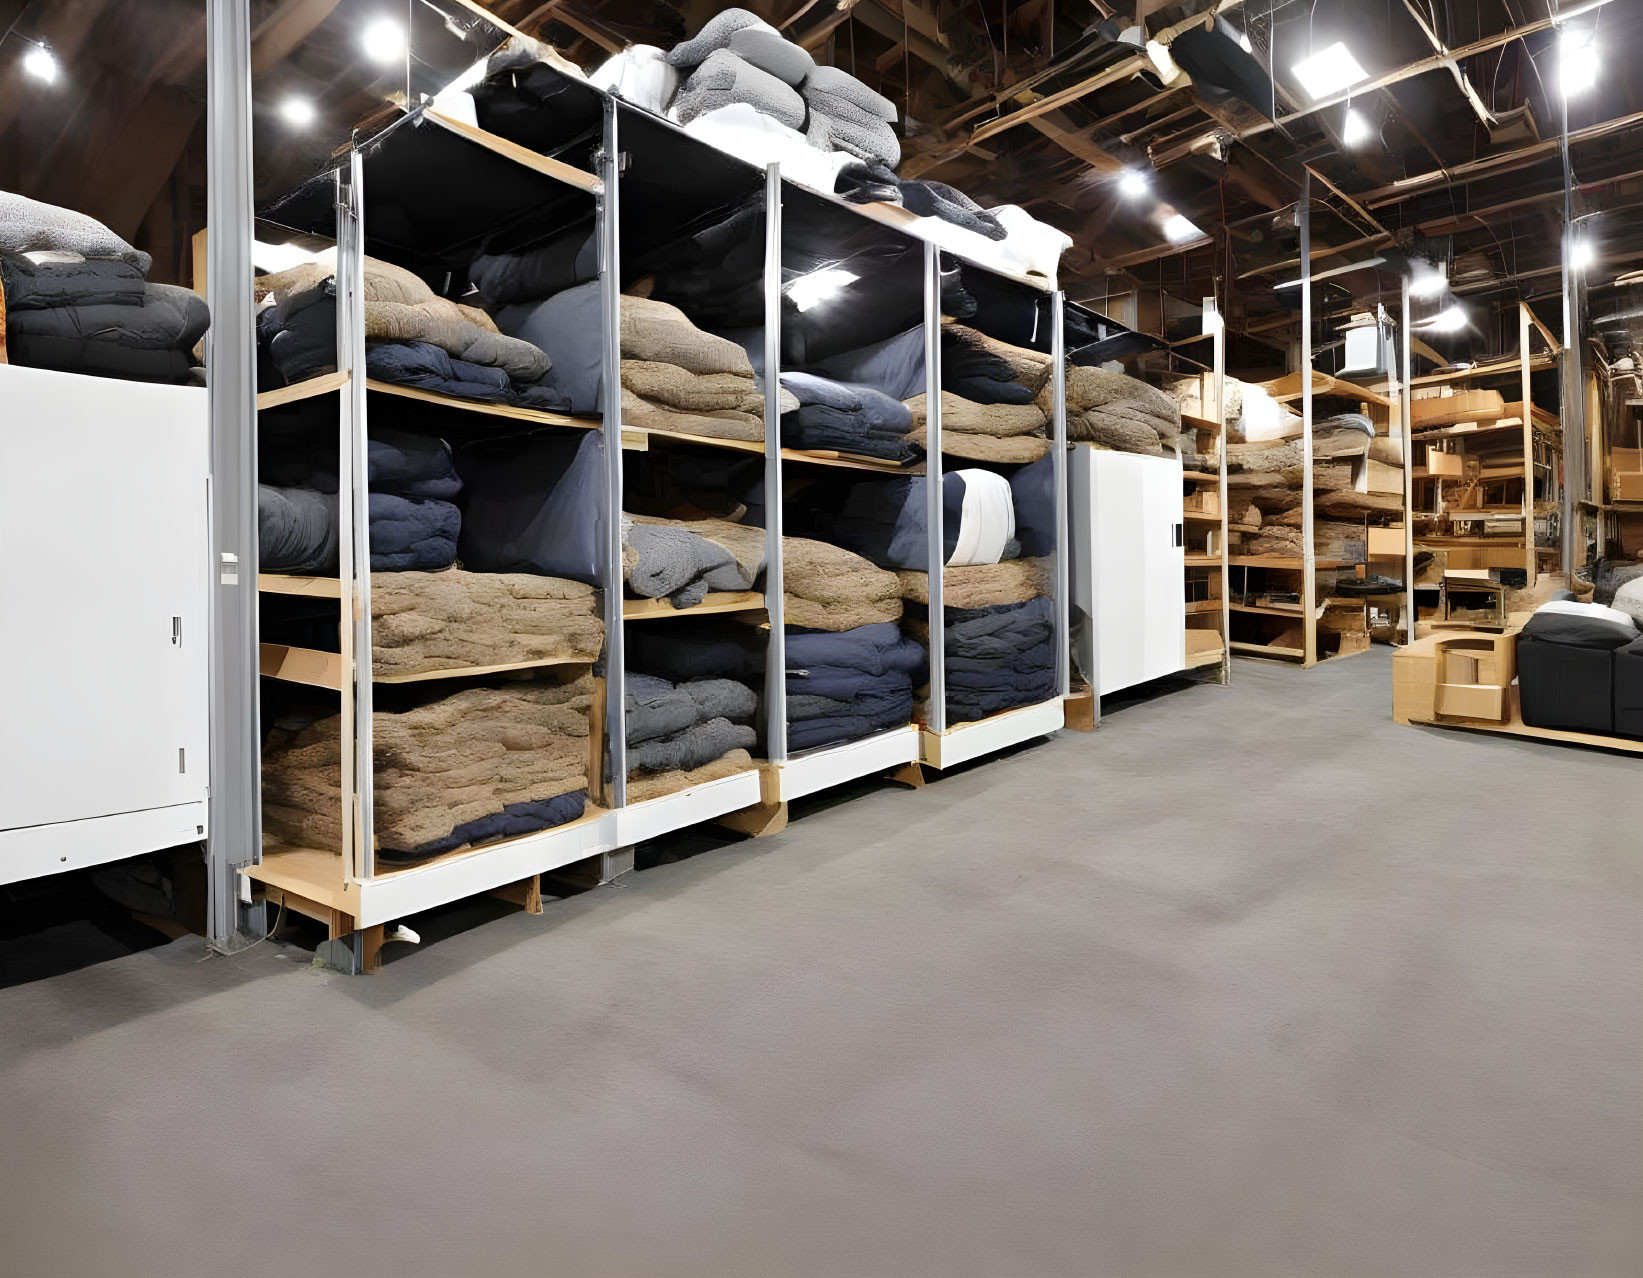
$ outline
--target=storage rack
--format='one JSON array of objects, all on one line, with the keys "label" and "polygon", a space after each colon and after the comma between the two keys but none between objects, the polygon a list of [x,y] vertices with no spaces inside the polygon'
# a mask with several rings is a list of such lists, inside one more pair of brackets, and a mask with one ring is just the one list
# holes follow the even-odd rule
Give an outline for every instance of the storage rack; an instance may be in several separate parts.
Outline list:
[{"label": "storage rack", "polygon": [[[926,352],[928,523],[932,560],[943,563],[940,373],[941,277],[947,252],[908,234],[904,210],[848,204],[726,155],[650,113],[565,75],[563,102],[599,122],[591,132],[568,130],[550,157],[423,107],[350,149],[333,175],[280,203],[280,220],[300,232],[323,235],[336,220],[339,349],[337,373],[260,396],[260,413],[313,395],[338,397],[340,567],[337,579],[263,580],[264,591],[337,598],[341,651],[264,650],[263,674],[331,689],[343,708],[344,835],[341,848],[272,850],[244,872],[267,892],[327,920],[358,968],[379,946],[383,923],[447,901],[503,888],[570,864],[600,857],[602,878],[629,865],[634,842],[722,817],[761,832],[780,828],[788,801],[842,782],[910,766],[949,767],[1052,732],[1063,725],[1068,673],[1064,530],[1066,493],[1061,296],[1037,280],[1013,277],[956,257],[962,269],[991,275],[1008,287],[1032,289],[1048,310],[1055,397],[1051,428],[1057,544],[1053,562],[1057,665],[1052,698],[969,723],[949,723],[944,696],[942,570],[929,575],[931,687],[924,721],[837,746],[790,754],[786,732],[781,500],[767,499],[765,587],[762,596],[708,599],[695,613],[763,609],[767,639],[764,737],[768,759],[750,771],[636,804],[626,801],[624,623],[666,624],[657,604],[623,600],[620,529],[624,449],[695,446],[761,452],[768,494],[782,494],[785,468],[816,465],[885,473],[884,465],[781,448],[778,403],[784,207],[820,208],[851,232],[865,227],[904,238],[920,264]],[[388,417],[405,396],[437,403],[444,410],[548,429],[600,429],[605,442],[603,599],[605,624],[604,693],[592,732],[602,765],[589,775],[602,800],[571,824],[510,840],[446,854],[405,869],[384,869],[375,861],[373,827],[372,674],[366,451],[369,418]],[[395,194],[442,176],[442,230],[466,214],[471,229],[540,214],[540,207],[593,200],[599,246],[604,335],[602,420],[484,405],[377,383],[364,376],[363,261],[366,252],[391,259],[406,248],[373,235],[372,205],[383,189]],[[730,172],[743,187],[762,186],[767,216],[764,278],[766,419],[764,445],[632,430],[622,425],[618,320],[624,196],[647,182],[643,148],[666,146],[680,200],[717,198],[702,185]],[[480,676],[490,671],[468,669],[436,677]]]}]

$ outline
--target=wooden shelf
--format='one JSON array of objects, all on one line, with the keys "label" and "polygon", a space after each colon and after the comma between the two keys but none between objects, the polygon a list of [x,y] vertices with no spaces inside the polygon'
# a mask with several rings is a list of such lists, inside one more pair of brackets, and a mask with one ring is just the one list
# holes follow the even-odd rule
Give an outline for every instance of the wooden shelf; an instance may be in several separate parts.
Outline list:
[{"label": "wooden shelf", "polygon": [[[1375,390],[1314,370],[1312,385],[1314,398],[1324,396],[1350,399],[1390,408],[1395,402]],[[1303,395],[1302,373],[1295,372],[1260,385],[1276,402],[1283,403],[1301,399]]]},{"label": "wooden shelf", "polygon": [[587,666],[593,663],[586,658],[551,658],[546,659],[482,666],[459,667],[399,675],[373,675],[372,683],[394,685],[448,679],[475,677],[533,669],[561,666]]},{"label": "wooden shelf", "polygon": [[667,599],[623,599],[623,620],[627,621],[694,616],[719,613],[761,610],[767,605],[762,592],[749,591],[745,592],[711,592],[697,605],[682,609],[674,607]]},{"label": "wooden shelf", "polygon": [[366,384],[368,390],[397,397],[411,399],[452,409],[498,417],[540,425],[560,426],[584,430],[598,429],[601,423],[598,418],[577,417],[555,412],[525,408],[513,405],[472,400],[368,378]]},{"label": "wooden shelf", "polygon": [[868,471],[882,474],[905,475],[926,474],[926,465],[921,461],[903,464],[873,458],[835,452],[823,452],[782,448],[781,455],[784,460],[833,467]]},{"label": "wooden shelf", "polygon": [[1222,661],[1224,650],[1218,642],[1212,650],[1208,648],[1195,652],[1189,652],[1186,656],[1185,669],[1193,669],[1211,665],[1218,665]]},{"label": "wooden shelf", "polygon": [[1211,514],[1195,511],[1186,511],[1183,516],[1185,522],[1193,523],[1212,524],[1218,526],[1221,522],[1222,516],[1218,514]]},{"label": "wooden shelf", "polygon": [[1213,420],[1182,412],[1181,417],[1183,427],[1189,429],[1206,433],[1219,434],[1221,430],[1221,426]]},{"label": "wooden shelf", "polygon": [[644,429],[624,426],[622,430],[622,448],[636,451],[647,451],[652,443],[662,441],[692,444],[760,455],[765,453],[765,446],[762,440],[745,440],[697,435],[676,431]]},{"label": "wooden shelf", "polygon": [[603,194],[603,182],[594,175],[563,162],[540,154],[511,141],[429,108],[424,113],[424,117],[453,133],[536,172],[594,195]]},{"label": "wooden shelf", "polygon": [[[1506,376],[1520,377],[1520,360],[1515,357],[1510,360],[1472,368],[1461,372],[1433,373],[1411,378],[1411,386],[1418,387]],[[1557,358],[1542,354],[1530,357],[1530,371],[1544,371],[1557,366]]]},{"label": "wooden shelf", "polygon": [[351,378],[348,372],[330,372],[290,385],[259,393],[256,406],[259,411],[333,392],[346,385]]},{"label": "wooden shelf", "polygon": [[[268,643],[261,643],[259,673],[270,678],[338,691],[343,690],[345,677],[340,653]],[[373,675],[372,683],[399,684],[472,677],[556,666],[586,666],[592,663],[583,658],[553,658],[512,663],[450,668],[399,675]]]},{"label": "wooden shelf", "polygon": [[1183,479],[1188,482],[1204,482],[1219,483],[1221,477],[1218,473],[1189,470],[1183,470]]},{"label": "wooden shelf", "polygon": [[1413,726],[1432,726],[1488,732],[1633,753],[1643,753],[1643,742],[1615,736],[1534,727],[1523,723],[1518,688],[1514,685],[1509,691],[1509,716],[1505,722],[1448,717],[1438,720],[1409,720]]},{"label": "wooden shelf", "polygon": [[[1268,568],[1291,570],[1300,570],[1304,568],[1304,562],[1302,556],[1285,556],[1267,555],[1265,556],[1233,556],[1228,559],[1229,566]],[[1314,567],[1321,570],[1335,570],[1359,566],[1353,561],[1324,559],[1320,558],[1315,560]]]},{"label": "wooden shelf", "polygon": [[1299,604],[1291,606],[1267,605],[1257,605],[1238,603],[1231,603],[1229,607],[1231,611],[1243,613],[1284,617],[1305,620],[1305,611]]},{"label": "wooden shelf", "polygon": [[1287,659],[1304,660],[1305,655],[1304,649],[1282,646],[1253,643],[1234,640],[1231,644],[1232,653],[1254,656]]},{"label": "wooden shelf", "polygon": [[302,597],[341,599],[341,584],[339,579],[332,577],[298,576],[278,574],[258,573],[258,588],[260,592]]},{"label": "wooden shelf", "polygon": [[1222,610],[1222,602],[1219,598],[1210,600],[1190,601],[1185,604],[1185,611],[1187,615],[1210,615],[1219,614]]},{"label": "wooden shelf", "polygon": [[1194,554],[1187,554],[1184,559],[1184,566],[1188,568],[1211,567],[1218,567],[1222,566],[1223,561],[1220,555]]}]

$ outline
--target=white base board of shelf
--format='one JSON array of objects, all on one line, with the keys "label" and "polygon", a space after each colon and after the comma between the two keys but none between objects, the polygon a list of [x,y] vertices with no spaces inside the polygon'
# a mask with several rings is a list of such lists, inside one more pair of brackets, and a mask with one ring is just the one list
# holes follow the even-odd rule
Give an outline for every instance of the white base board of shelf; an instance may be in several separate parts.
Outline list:
[{"label": "white base board of shelf", "polygon": [[858,740],[820,749],[815,752],[792,758],[771,768],[775,778],[775,801],[786,802],[847,782],[893,769],[918,760],[920,731],[916,725],[908,725]]},{"label": "white base board of shelf", "polygon": [[203,801],[0,831],[0,883],[9,883],[94,866],[204,839],[207,822],[207,804]]},{"label": "white base board of shelf", "polygon": [[940,769],[951,767],[1044,735],[1062,728],[1065,723],[1065,707],[1061,697],[1050,701],[999,713],[982,720],[950,727],[945,733],[923,732],[920,763]]},{"label": "white base board of shelf", "polygon": [[762,801],[760,767],[751,770],[701,783],[682,791],[633,804],[611,813],[615,820],[615,842],[617,846],[626,846],[715,819],[726,814],[756,805]]}]

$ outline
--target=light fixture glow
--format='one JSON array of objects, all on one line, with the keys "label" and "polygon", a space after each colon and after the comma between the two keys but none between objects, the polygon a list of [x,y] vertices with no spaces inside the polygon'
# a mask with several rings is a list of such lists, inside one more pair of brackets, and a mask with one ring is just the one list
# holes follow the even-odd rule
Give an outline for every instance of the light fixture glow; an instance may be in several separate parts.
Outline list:
[{"label": "light fixture glow", "polygon": [[384,64],[393,62],[403,57],[406,50],[405,34],[403,28],[391,19],[379,18],[366,25],[361,34],[361,47],[366,57],[372,61]]},{"label": "light fixture glow", "polygon": [[1350,88],[1366,78],[1367,74],[1344,44],[1338,41],[1292,67],[1292,72],[1308,95],[1315,101]]},{"label": "light fixture glow", "polygon": [[1238,36],[1238,43],[1241,49],[1246,53],[1253,54],[1253,48],[1247,32],[1240,32]]},{"label": "light fixture glow", "polygon": [[1457,332],[1466,327],[1468,321],[1465,310],[1457,304],[1453,304],[1442,311],[1435,316],[1418,326],[1424,329],[1436,333],[1450,333]]},{"label": "light fixture glow", "polygon": [[1569,250],[1569,263],[1571,270],[1578,272],[1584,271],[1596,261],[1596,247],[1588,236],[1577,236],[1572,240]]},{"label": "light fixture glow", "polygon": [[1371,137],[1373,132],[1367,120],[1355,109],[1348,107],[1343,120],[1342,139],[1347,147],[1356,147],[1368,141]]},{"label": "light fixture glow", "polygon": [[838,295],[847,287],[860,278],[854,273],[836,268],[824,268],[800,276],[787,286],[786,293],[800,312],[804,312]]},{"label": "light fixture glow", "polygon": [[1566,97],[1579,95],[1591,89],[1597,78],[1600,64],[1597,49],[1589,34],[1566,33],[1560,37],[1557,59],[1557,79],[1560,90]]},{"label": "light fixture glow", "polygon": [[1161,79],[1167,83],[1175,78],[1179,70],[1166,46],[1157,41],[1149,40],[1144,47],[1148,57]]},{"label": "light fixture glow", "polygon": [[1163,224],[1162,229],[1165,236],[1173,243],[1180,244],[1192,241],[1204,237],[1204,232],[1187,218],[1179,214],[1172,214]]},{"label": "light fixture glow", "polygon": [[49,48],[43,44],[32,46],[22,58],[22,68],[26,74],[45,83],[51,83],[56,80],[59,68],[57,61]]},{"label": "light fixture glow", "polygon": [[314,122],[317,112],[312,102],[302,97],[292,97],[285,100],[279,107],[279,113],[283,121],[292,128],[301,129],[306,128]]},{"label": "light fixture glow", "polygon": [[1448,281],[1444,272],[1428,264],[1418,262],[1409,283],[1409,293],[1414,298],[1431,298],[1441,295],[1448,287]]},{"label": "light fixture glow", "polygon": [[1144,196],[1150,190],[1150,177],[1141,170],[1130,168],[1124,170],[1118,181],[1119,192],[1127,198],[1134,199]]}]

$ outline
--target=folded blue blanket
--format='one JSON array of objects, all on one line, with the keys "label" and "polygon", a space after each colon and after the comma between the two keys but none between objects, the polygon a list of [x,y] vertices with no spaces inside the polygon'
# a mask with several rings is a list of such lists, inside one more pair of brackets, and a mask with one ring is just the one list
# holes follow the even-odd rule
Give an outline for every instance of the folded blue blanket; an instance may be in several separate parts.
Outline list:
[{"label": "folded blue blanket", "polygon": [[380,380],[475,400],[499,402],[509,399],[510,383],[507,374],[499,368],[474,364],[454,357],[441,348],[425,342],[373,343],[367,347],[367,376]]},{"label": "folded blue blanket", "polygon": [[588,793],[584,788],[547,799],[507,804],[503,810],[457,826],[446,836],[412,849],[378,848],[377,855],[381,860],[392,863],[405,863],[422,860],[461,848],[522,836],[568,823],[582,817]]},{"label": "folded blue blanket", "polygon": [[5,310],[9,313],[46,308],[103,305],[141,305],[144,298],[144,274],[126,261],[89,259],[78,262],[36,264],[22,255],[0,254],[0,281],[3,285]]},{"label": "folded blue blanket", "polygon": [[[444,500],[452,500],[463,490],[449,445],[443,439],[399,431],[373,428],[368,444],[368,483],[371,491]],[[338,486],[337,470],[331,465],[314,469],[306,464],[274,463],[263,466],[263,476],[277,484],[298,484],[325,493],[336,493]]]},{"label": "folded blue blanket", "polygon": [[[926,476],[865,480],[851,486],[829,532],[829,540],[885,568],[928,571],[928,504]],[[959,474],[950,472],[943,476],[942,492],[944,554],[950,558],[960,538],[965,483]]]},{"label": "folded blue blanket", "polygon": [[863,385],[875,389],[893,400],[904,401],[925,392],[924,331],[918,326],[871,345],[844,352],[821,361],[814,366],[823,374],[837,381]]},{"label": "folded blue blanket", "polygon": [[1055,681],[1054,603],[1042,595],[1024,603],[981,609],[947,611],[944,640],[948,722],[969,722],[1006,709],[1046,701],[1054,695]]},{"label": "folded blue blanket", "polygon": [[[260,484],[258,494],[260,569],[266,572],[304,575],[334,573],[338,566],[336,496],[304,488],[281,488]],[[449,502],[372,492],[369,503],[371,571],[439,571],[454,564],[462,514]]]},{"label": "folded blue blanket", "polygon": [[[468,570],[483,572],[530,572],[600,585],[601,538],[604,525],[605,483],[602,439],[598,432],[545,431],[465,444],[457,453],[456,466],[467,487],[467,514],[461,528],[461,556]],[[550,487],[544,480],[555,475]]]}]

